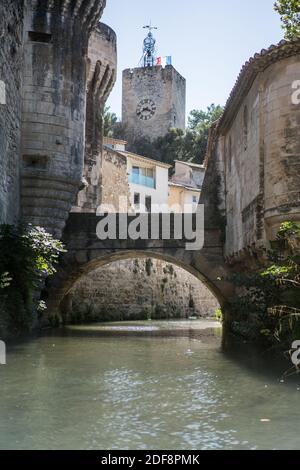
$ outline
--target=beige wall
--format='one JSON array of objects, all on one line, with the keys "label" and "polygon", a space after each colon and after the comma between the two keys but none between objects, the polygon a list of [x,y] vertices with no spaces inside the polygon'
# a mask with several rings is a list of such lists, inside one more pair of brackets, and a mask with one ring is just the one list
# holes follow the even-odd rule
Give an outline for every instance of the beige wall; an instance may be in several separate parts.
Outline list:
[{"label": "beige wall", "polygon": [[[196,211],[200,196],[200,192],[187,189],[183,187],[174,186],[169,184],[169,207],[172,212],[176,213],[180,213],[185,211],[185,206],[188,205],[188,206],[193,205],[193,211]],[[197,202],[195,205],[192,201],[195,196],[197,198]]]},{"label": "beige wall", "polygon": [[154,318],[165,317],[185,317],[193,315],[201,317],[209,317],[214,315],[215,311],[219,306],[217,301],[207,288],[196,278],[182,269],[159,260],[141,259],[115,262],[99,269],[82,278],[73,288],[71,292],[73,303],[73,313],[80,312],[84,317],[89,311],[93,319],[104,320],[142,319],[148,316]]},{"label": "beige wall", "polygon": [[[124,198],[127,202],[129,209],[131,204],[129,194],[129,189],[127,171],[127,161],[126,157],[119,154],[113,150],[112,150],[104,146],[103,153],[101,175],[101,204],[108,205],[113,205],[118,212],[119,208],[119,197]],[[123,211],[121,207],[119,211]]]},{"label": "beige wall", "polygon": [[23,15],[21,2],[11,2],[11,0],[1,0],[0,5],[0,31],[4,33],[0,35],[0,79],[2,82],[1,90],[5,93],[0,103],[0,223],[14,223],[18,220],[20,203],[19,196],[19,178],[21,129],[21,94],[22,72],[22,53]]},{"label": "beige wall", "polygon": [[[213,185],[217,183],[219,187],[215,189],[218,193],[220,212],[226,216],[226,232],[225,255],[234,260],[241,260],[245,254],[269,246],[269,241],[274,239],[281,223],[286,220],[300,220],[300,141],[299,137],[300,115],[300,104],[292,104],[292,83],[300,78],[300,53],[282,59],[286,45],[279,45],[273,54],[272,63],[262,71],[256,74],[252,85],[247,90],[247,74],[244,68],[244,81],[241,77],[232,94],[224,115],[217,129],[213,144],[209,146],[207,178],[204,184],[206,197]],[[263,54],[261,60],[272,60]],[[213,173],[218,175],[213,183]],[[242,100],[239,98],[243,90]]]},{"label": "beige wall", "polygon": [[169,186],[169,206],[172,211],[172,207],[176,207],[181,208],[181,212],[182,210],[182,202],[183,192],[183,188],[176,187],[172,186]]},{"label": "beige wall", "polygon": [[262,84],[263,88],[263,109],[265,118],[264,123],[265,164],[264,168],[265,174],[265,208],[266,228],[268,236],[273,237],[280,223],[287,219],[300,220],[300,104],[292,103],[292,95],[294,91],[291,86],[294,81],[300,80],[300,54],[275,64],[264,75]]}]

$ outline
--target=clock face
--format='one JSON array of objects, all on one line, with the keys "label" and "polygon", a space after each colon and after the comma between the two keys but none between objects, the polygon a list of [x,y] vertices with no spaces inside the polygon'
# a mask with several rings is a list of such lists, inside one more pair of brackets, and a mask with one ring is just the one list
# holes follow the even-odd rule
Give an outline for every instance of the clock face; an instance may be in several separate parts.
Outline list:
[{"label": "clock face", "polygon": [[152,118],[155,114],[156,110],[156,106],[153,100],[149,99],[144,99],[142,100],[141,100],[137,107],[136,113],[138,117],[142,120],[146,121]]}]

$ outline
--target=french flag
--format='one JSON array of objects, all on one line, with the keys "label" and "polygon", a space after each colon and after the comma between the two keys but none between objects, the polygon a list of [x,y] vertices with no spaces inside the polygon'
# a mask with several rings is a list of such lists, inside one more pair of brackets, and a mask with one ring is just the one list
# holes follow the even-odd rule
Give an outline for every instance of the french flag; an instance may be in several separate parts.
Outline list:
[{"label": "french flag", "polygon": [[157,66],[161,66],[164,67],[172,65],[172,56],[167,56],[163,57],[158,57],[156,63]]}]

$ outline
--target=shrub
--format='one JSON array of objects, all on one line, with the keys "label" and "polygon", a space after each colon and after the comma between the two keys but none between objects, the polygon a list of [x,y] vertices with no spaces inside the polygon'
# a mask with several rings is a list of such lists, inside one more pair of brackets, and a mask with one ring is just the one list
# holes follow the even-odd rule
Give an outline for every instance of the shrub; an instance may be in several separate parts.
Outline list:
[{"label": "shrub", "polygon": [[39,292],[43,285],[45,278],[54,274],[59,255],[64,251],[62,243],[55,239],[42,228],[38,227],[19,225],[20,226],[4,225],[0,225],[0,306],[1,310],[0,321],[0,332],[1,336],[17,335],[30,330],[35,312],[42,312],[45,308],[45,304],[39,301]]},{"label": "shrub", "polygon": [[221,308],[220,308],[216,309],[216,310],[214,315],[216,320],[220,322],[223,322],[223,314]]},{"label": "shrub", "polygon": [[300,256],[299,252],[300,224],[293,222],[284,222],[281,227],[268,255],[269,264],[267,268],[262,269],[249,275],[234,275],[234,281],[244,289],[244,294],[235,304],[236,315],[239,321],[249,324],[249,329],[253,337],[266,336],[269,341],[278,343],[283,347],[291,346],[293,339],[299,339],[300,327]]}]

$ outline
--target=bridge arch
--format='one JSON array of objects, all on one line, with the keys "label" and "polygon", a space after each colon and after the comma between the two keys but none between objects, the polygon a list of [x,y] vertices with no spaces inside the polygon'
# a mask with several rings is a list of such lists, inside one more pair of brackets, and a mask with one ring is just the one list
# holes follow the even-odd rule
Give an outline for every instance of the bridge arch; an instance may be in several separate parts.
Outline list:
[{"label": "bridge arch", "polygon": [[96,234],[96,228],[100,218],[94,214],[72,213],[69,218],[64,234],[64,241],[67,251],[61,261],[57,274],[47,282],[47,303],[49,316],[57,315],[61,317],[65,307],[64,300],[74,285],[81,277],[98,268],[115,261],[133,258],[156,258],[178,266],[189,272],[205,284],[224,309],[234,295],[234,285],[229,281],[231,272],[225,264],[223,254],[223,246],[221,240],[221,232],[217,229],[206,229],[204,247],[199,251],[187,251],[185,240],[166,240],[162,239],[156,240],[132,240],[128,239],[106,240],[99,240]]},{"label": "bridge arch", "polygon": [[49,283],[48,293],[49,293],[48,309],[50,315],[57,315],[63,319],[65,313],[70,308],[69,303],[69,294],[76,282],[93,271],[117,261],[132,259],[146,259],[144,258],[158,259],[179,267],[183,269],[191,274],[205,285],[218,301],[222,308],[225,308],[228,302],[228,296],[232,294],[233,290],[233,286],[221,276],[224,272],[221,266],[218,266],[218,273],[220,276],[215,275],[215,269],[211,267],[208,273],[207,269],[208,261],[201,253],[197,253],[192,261],[190,253],[183,249],[157,250],[153,249],[130,249],[102,250],[99,252],[92,250],[87,258],[87,253],[80,252],[74,253],[68,253],[64,262],[53,281]]}]

